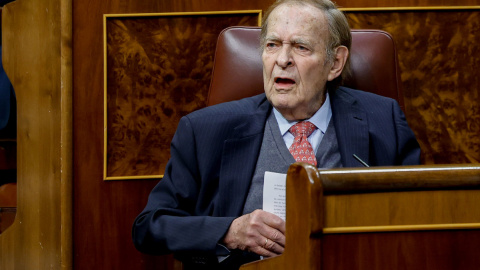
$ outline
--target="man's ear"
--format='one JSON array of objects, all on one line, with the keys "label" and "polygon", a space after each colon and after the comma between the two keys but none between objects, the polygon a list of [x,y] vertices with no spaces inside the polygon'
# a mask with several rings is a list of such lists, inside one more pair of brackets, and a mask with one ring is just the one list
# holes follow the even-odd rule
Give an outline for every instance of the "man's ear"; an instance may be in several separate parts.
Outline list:
[{"label": "man's ear", "polygon": [[349,53],[348,48],[344,46],[338,46],[335,50],[335,58],[333,59],[333,63],[329,73],[328,76],[328,81],[331,81],[338,77],[342,72],[348,57]]}]

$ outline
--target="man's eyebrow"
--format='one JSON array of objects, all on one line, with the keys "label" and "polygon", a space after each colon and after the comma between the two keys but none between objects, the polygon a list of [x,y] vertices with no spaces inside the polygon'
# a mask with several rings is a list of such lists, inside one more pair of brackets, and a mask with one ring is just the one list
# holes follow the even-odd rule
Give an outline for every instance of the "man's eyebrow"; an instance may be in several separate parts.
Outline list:
[{"label": "man's eyebrow", "polygon": [[279,41],[281,40],[277,37],[273,36],[269,36],[265,38],[265,40],[270,41]]},{"label": "man's eyebrow", "polygon": [[292,44],[299,44],[304,45],[311,46],[311,42],[305,39],[300,38],[296,38],[291,41],[289,42]]},{"label": "man's eyebrow", "polygon": [[[308,40],[301,38],[295,38],[287,42],[290,44],[298,44],[310,46],[312,43]],[[275,36],[268,36],[270,37],[266,37],[265,40],[268,41],[280,42],[284,43],[284,41],[279,38]]]}]

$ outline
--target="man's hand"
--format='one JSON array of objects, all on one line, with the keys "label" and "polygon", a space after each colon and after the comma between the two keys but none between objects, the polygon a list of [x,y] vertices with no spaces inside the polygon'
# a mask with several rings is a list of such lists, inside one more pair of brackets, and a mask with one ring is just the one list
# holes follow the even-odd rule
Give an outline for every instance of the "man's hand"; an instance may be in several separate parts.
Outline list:
[{"label": "man's hand", "polygon": [[249,251],[265,257],[270,257],[282,254],[284,250],[285,242],[285,221],[273,214],[262,210],[256,210],[253,212],[239,217],[233,221],[223,240],[223,241],[227,248],[234,249],[248,250]]}]

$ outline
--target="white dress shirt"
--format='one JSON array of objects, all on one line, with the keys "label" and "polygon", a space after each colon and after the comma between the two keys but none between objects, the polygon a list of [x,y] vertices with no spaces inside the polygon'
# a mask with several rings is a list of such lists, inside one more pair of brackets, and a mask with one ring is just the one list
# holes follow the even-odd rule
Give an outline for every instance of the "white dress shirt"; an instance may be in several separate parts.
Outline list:
[{"label": "white dress shirt", "polygon": [[[310,118],[303,121],[308,121],[315,125],[317,128],[308,138],[308,140],[312,146],[316,154],[321,141],[325,133],[331,118],[332,114],[329,96],[327,91],[325,102],[315,114]],[[288,149],[292,145],[294,140],[294,136],[288,130],[299,121],[289,121],[283,117],[281,113],[274,108],[273,109],[274,114],[280,129],[281,134]]]}]

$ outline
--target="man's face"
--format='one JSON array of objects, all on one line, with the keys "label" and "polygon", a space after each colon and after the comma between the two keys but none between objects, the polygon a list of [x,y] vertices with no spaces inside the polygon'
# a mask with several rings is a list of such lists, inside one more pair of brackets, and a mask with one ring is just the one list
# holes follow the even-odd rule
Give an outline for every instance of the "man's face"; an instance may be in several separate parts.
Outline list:
[{"label": "man's face", "polygon": [[267,28],[266,39],[262,55],[263,67],[264,87],[267,98],[278,111],[288,120],[299,120],[311,117],[323,104],[325,97],[325,86],[327,81],[332,80],[336,77],[330,71],[332,67],[331,61],[327,61],[326,54],[326,44],[328,36],[328,28],[326,19],[322,11],[309,5],[283,4],[276,8],[270,15]]}]

